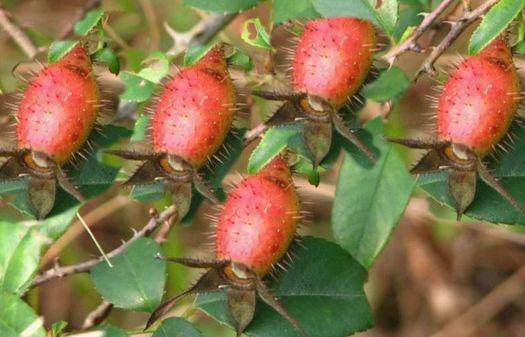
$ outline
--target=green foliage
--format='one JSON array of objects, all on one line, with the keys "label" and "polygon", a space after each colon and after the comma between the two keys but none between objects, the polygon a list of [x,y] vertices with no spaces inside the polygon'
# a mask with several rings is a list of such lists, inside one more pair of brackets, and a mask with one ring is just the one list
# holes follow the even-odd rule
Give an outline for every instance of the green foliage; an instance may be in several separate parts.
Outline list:
[{"label": "green foliage", "polygon": [[184,319],[175,317],[171,317],[163,321],[159,328],[155,332],[152,337],[202,337],[201,333],[194,327],[191,323]]},{"label": "green foliage", "polygon": [[469,47],[469,53],[473,55],[478,53],[482,50],[493,40],[505,30],[516,16],[520,13],[525,6],[525,0],[500,0],[496,5],[492,7],[490,11],[484,16],[483,20],[479,26],[474,32],[471,37]]},{"label": "green foliage", "polygon": [[68,40],[65,40],[61,41],[56,41],[51,44],[49,48],[48,55],[48,60],[50,63],[54,63],[61,59],[64,56],[70,51],[79,43],[78,41]]},{"label": "green foliage", "polygon": [[382,71],[377,79],[363,88],[362,93],[364,97],[379,102],[385,102],[391,100],[395,102],[399,101],[399,100],[410,85],[410,81],[406,74],[398,67],[393,67],[389,69]]},{"label": "green foliage", "polygon": [[370,268],[388,240],[405,209],[410,198],[414,184],[410,175],[407,171],[403,162],[391,144],[386,143],[383,139],[383,126],[380,119],[376,119],[367,124],[366,129],[374,135],[373,146],[379,150],[381,154],[373,167],[365,167],[359,163],[357,157],[346,156],[340,171],[332,214],[332,223],[335,240],[366,268]]},{"label": "green foliage", "polygon": [[377,6],[378,1],[370,0],[354,0],[350,1],[344,0],[312,0],[314,8],[324,17],[339,17],[343,16],[356,17],[368,20],[372,22],[382,29],[387,35],[392,36],[394,33],[398,19],[398,15],[399,5],[397,0],[389,0],[381,1],[381,6]]},{"label": "green foliage", "polygon": [[273,0],[273,5],[272,20],[276,23],[282,23],[289,20],[296,19],[311,19],[320,17],[320,14],[316,10],[311,0],[296,0],[292,1],[286,0]]},{"label": "green foliage", "polygon": [[159,83],[169,72],[169,60],[166,54],[161,52],[156,52],[141,62],[145,67],[140,70],[136,75],[140,77],[153,83]]},{"label": "green foliage", "polygon": [[149,81],[131,72],[125,71],[120,73],[119,77],[123,82],[125,86],[125,90],[120,96],[121,101],[135,102],[139,103],[149,100],[152,96],[154,92],[155,88],[155,83]]},{"label": "green foliage", "polygon": [[266,49],[272,49],[271,42],[270,43],[271,38],[265,28],[262,24],[259,18],[254,18],[248,20],[244,22],[242,28],[241,37],[244,41],[250,45],[261,48]]},{"label": "green foliage", "polygon": [[233,13],[240,12],[255,6],[259,4],[263,0],[230,0],[226,1],[208,0],[184,0],[184,4],[196,8],[206,11],[224,13]]},{"label": "green foliage", "polygon": [[104,16],[104,12],[100,9],[95,9],[88,12],[82,20],[75,23],[74,28],[75,33],[81,36],[87,35],[91,30],[97,26]]},{"label": "green foliage", "polygon": [[202,46],[195,46],[188,48],[184,56],[184,66],[188,67],[193,65],[197,62],[205,55],[214,47],[216,46],[216,42],[211,42]]},{"label": "green foliage", "polygon": [[[277,281],[271,282],[272,291],[291,315],[298,321],[300,326],[311,336],[322,337],[344,337],[359,331],[367,330],[372,324],[371,312],[363,288],[368,275],[365,269],[346,252],[337,245],[322,239],[310,237],[304,237],[301,244],[293,245],[292,250],[294,257],[289,268],[277,277]],[[256,311],[256,316],[245,332],[246,335],[253,337],[296,337],[297,333],[289,323],[275,311],[258,300]],[[231,319],[228,314],[225,295],[222,291],[208,294],[200,295],[197,302],[201,309],[217,320],[232,327]]]},{"label": "green foliage", "polygon": [[46,333],[42,327],[43,322],[26,303],[14,295],[0,291],[0,336],[5,337],[45,337]]},{"label": "green foliage", "polygon": [[106,261],[102,261],[91,270],[91,277],[96,288],[105,299],[117,307],[130,310],[151,312],[160,304],[166,279],[166,262],[155,257],[161,252],[159,245],[152,239],[144,238],[138,240],[132,244],[123,252],[110,260],[113,266],[109,266]]},{"label": "green foliage", "polygon": [[93,59],[107,65],[109,71],[114,74],[118,74],[120,71],[120,63],[117,55],[115,54],[114,50],[108,47],[104,47],[93,54]]}]

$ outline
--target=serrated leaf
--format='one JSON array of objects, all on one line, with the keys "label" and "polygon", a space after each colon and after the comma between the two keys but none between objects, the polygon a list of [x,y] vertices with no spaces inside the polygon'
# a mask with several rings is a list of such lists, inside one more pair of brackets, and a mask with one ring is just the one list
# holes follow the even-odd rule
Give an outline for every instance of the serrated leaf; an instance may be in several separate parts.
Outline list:
[{"label": "serrated leaf", "polygon": [[259,18],[252,18],[244,22],[242,28],[241,37],[244,41],[250,45],[261,48],[266,49],[273,49],[270,42],[271,38],[265,28],[262,24]]},{"label": "serrated leaf", "polygon": [[245,71],[249,71],[253,69],[254,66],[251,57],[243,51],[238,48],[235,48],[233,54],[229,56],[228,57],[228,63],[231,65],[239,67]]},{"label": "serrated leaf", "polygon": [[161,52],[156,52],[150,56],[143,61],[142,62],[143,65],[146,65],[146,67],[140,70],[136,75],[140,77],[149,81],[153,83],[159,83],[169,72],[169,60],[166,54]]},{"label": "serrated leaf", "polygon": [[489,10],[478,27],[474,32],[471,37],[469,45],[469,54],[474,55],[482,51],[485,47],[505,30],[525,6],[525,0],[500,0]]},{"label": "serrated leaf", "polygon": [[320,14],[316,11],[312,3],[312,0],[296,0],[292,1],[288,0],[273,0],[273,5],[272,18],[273,22],[277,23],[281,23],[289,20],[296,19],[308,19],[319,18]]},{"label": "serrated leaf", "polygon": [[374,0],[354,0],[350,1],[346,0],[312,0],[315,9],[324,17],[356,17],[368,20],[381,28],[390,36],[393,36],[398,18],[398,9],[399,5],[397,0],[387,0],[381,1],[381,7],[376,6],[378,1]]},{"label": "serrated leaf", "polygon": [[[91,142],[95,151],[89,151],[85,152],[86,159],[81,161],[75,166],[67,166],[66,171],[68,176],[81,191],[85,197],[92,198],[106,191],[114,182],[118,173],[119,169],[107,165],[102,162],[101,157],[102,150],[122,139],[131,136],[131,131],[125,128],[111,125],[105,125],[100,133],[94,131],[90,138]],[[25,178],[21,178],[9,181],[0,182],[0,196],[5,195],[11,197],[10,203],[19,210],[33,217],[36,217],[36,213],[28,198],[27,187],[27,182]],[[73,207],[77,206],[79,202],[60,188],[57,192],[56,202],[49,216],[57,215]]]},{"label": "serrated leaf", "polygon": [[[525,122],[521,118],[520,122],[515,122],[513,126],[509,132],[513,134],[514,143],[509,147],[508,152],[501,151],[496,155],[496,159],[486,159],[485,161],[489,166],[493,175],[497,177],[501,183],[507,190],[521,205],[525,205],[525,190],[523,187],[525,183],[525,158],[522,153],[525,153],[525,129],[517,124]],[[478,219],[494,223],[515,224],[525,225],[525,214],[521,213],[517,211],[495,191],[478,178],[476,194],[473,202],[464,215]],[[448,175],[445,171],[436,173],[421,175],[417,182],[419,186],[429,193],[435,199],[453,209],[454,204],[448,193],[447,185]]]},{"label": "serrated leaf", "polygon": [[[294,257],[289,268],[278,277],[276,281],[272,281],[270,287],[284,307],[298,322],[302,328],[309,336],[324,337],[344,337],[371,327],[372,323],[370,308],[363,289],[368,274],[363,267],[338,245],[319,238],[305,237],[301,245],[295,244],[291,247]],[[253,337],[298,337],[297,331],[279,314],[259,300],[257,305],[255,318],[248,327],[244,334]],[[231,326],[233,325],[228,314],[225,295],[222,291],[198,296],[197,302],[200,308],[217,320]]]},{"label": "serrated leaf", "polygon": [[78,41],[68,40],[64,40],[62,41],[54,41],[50,46],[48,52],[48,60],[50,63],[54,63],[61,59],[64,56],[70,51],[79,43]]},{"label": "serrated leaf", "polygon": [[184,4],[188,6],[194,7],[202,10],[212,12],[229,13],[233,13],[240,12],[255,6],[259,4],[263,0],[230,0],[226,1],[208,0],[184,0]]},{"label": "serrated leaf", "polygon": [[373,100],[377,102],[385,102],[391,100],[395,102],[399,100],[410,85],[410,81],[407,75],[398,67],[393,67],[389,69],[382,71],[377,79],[363,88],[361,92],[365,98]]},{"label": "serrated leaf", "polygon": [[76,214],[78,207],[74,207],[64,213],[54,216],[42,221],[38,221],[34,220],[15,223],[0,221],[0,291],[10,292],[21,296],[27,291],[40,266],[40,257],[51,243],[63,234],[69,226]]},{"label": "serrated leaf", "polygon": [[170,317],[162,322],[162,324],[160,325],[152,336],[153,337],[202,337],[201,333],[189,322],[183,318],[175,317]]},{"label": "serrated leaf", "polygon": [[184,66],[188,67],[193,65],[197,62],[213,48],[217,43],[213,41],[209,43],[202,46],[192,46],[188,48],[184,56],[184,61],[183,59]]},{"label": "serrated leaf", "polygon": [[123,252],[110,260],[114,267],[110,267],[104,260],[92,268],[90,275],[98,292],[108,301],[117,307],[129,310],[152,312],[160,303],[162,298],[164,287],[166,280],[166,261],[155,258],[161,251],[160,247],[154,240],[147,238],[143,238],[138,240],[131,245]]},{"label": "serrated leaf", "polygon": [[110,48],[108,47],[104,47],[96,52],[93,56],[93,60],[94,59],[98,61],[107,65],[109,71],[117,76],[120,71],[120,63],[118,57],[114,51]]},{"label": "serrated leaf", "polygon": [[414,182],[392,144],[388,144],[383,139],[383,126],[380,119],[375,119],[366,125],[365,129],[374,135],[373,145],[382,153],[373,167],[366,168],[356,162],[353,156],[346,155],[340,171],[332,213],[332,226],[335,239],[344,248],[367,269],[369,269],[385,245],[408,204],[414,186]]},{"label": "serrated leaf", "polygon": [[74,29],[75,33],[81,36],[85,36],[97,25],[104,16],[104,12],[100,9],[95,9],[88,12],[83,19],[74,24]]},{"label": "serrated leaf", "polygon": [[125,91],[120,95],[120,99],[123,101],[135,102],[140,103],[149,100],[152,96],[154,92],[155,88],[155,83],[149,81],[131,72],[124,71],[119,74],[119,78],[123,81],[125,87]]},{"label": "serrated leaf", "polygon": [[42,326],[44,321],[36,315],[30,306],[14,295],[0,291],[0,336],[5,337],[45,337],[46,333]]}]

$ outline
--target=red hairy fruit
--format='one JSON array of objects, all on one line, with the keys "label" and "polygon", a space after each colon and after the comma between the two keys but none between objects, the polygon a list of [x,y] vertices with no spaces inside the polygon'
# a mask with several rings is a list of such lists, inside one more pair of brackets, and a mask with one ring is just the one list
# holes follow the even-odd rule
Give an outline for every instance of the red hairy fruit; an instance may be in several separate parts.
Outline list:
[{"label": "red hairy fruit", "polygon": [[321,97],[331,103],[334,107],[339,108],[345,104],[348,98],[356,93],[363,83],[372,65],[373,55],[376,40],[374,26],[369,22],[354,18],[329,18],[308,21],[296,47],[293,63],[293,87],[295,91]]},{"label": "red hairy fruit", "polygon": [[17,137],[19,148],[43,153],[54,160],[58,165],[62,165],[70,159],[74,153],[82,147],[90,133],[94,125],[100,105],[100,97],[98,87],[93,72],[91,60],[85,47],[80,43],[59,61],[45,68],[30,82],[21,102],[18,112]]},{"label": "red hairy fruit", "polygon": [[439,101],[437,120],[438,139],[464,145],[480,157],[484,157],[505,135],[510,126],[519,104],[518,97],[520,90],[519,78],[516,69],[513,64],[511,51],[503,39],[498,38],[479,54],[465,60],[449,77]]},{"label": "red hairy fruit", "polygon": [[236,103],[235,90],[227,68],[227,63],[219,47],[215,47],[194,65],[181,71],[168,82],[162,92],[152,119],[154,152],[162,152],[179,156],[197,168],[203,165],[209,157],[219,149],[231,127],[235,115],[234,107]]},{"label": "red hairy fruit", "polygon": [[273,265],[281,259],[294,237],[299,215],[299,200],[293,184],[290,170],[287,161],[280,155],[258,173],[244,180],[236,189],[231,192],[220,216],[217,228],[216,247],[218,259],[239,262],[250,268],[261,276],[266,274]]}]

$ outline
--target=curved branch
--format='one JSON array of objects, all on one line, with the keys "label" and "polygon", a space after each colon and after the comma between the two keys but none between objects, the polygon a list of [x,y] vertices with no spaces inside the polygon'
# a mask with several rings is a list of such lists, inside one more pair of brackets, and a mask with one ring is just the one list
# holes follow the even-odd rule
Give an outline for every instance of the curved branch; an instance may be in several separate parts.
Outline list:
[{"label": "curved branch", "polygon": [[24,53],[29,59],[33,59],[38,52],[37,48],[24,31],[9,18],[9,14],[4,8],[0,6],[0,25]]}]

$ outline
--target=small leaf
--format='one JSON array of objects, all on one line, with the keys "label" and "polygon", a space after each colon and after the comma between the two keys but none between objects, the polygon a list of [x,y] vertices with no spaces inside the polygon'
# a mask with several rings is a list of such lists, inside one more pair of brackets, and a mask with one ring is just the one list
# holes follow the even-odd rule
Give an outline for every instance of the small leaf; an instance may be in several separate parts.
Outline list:
[{"label": "small leaf", "polygon": [[[513,135],[514,143],[508,148],[508,152],[502,151],[496,154],[496,159],[486,158],[485,161],[492,173],[500,182],[509,193],[517,200],[520,205],[525,205],[525,190],[523,187],[525,183],[525,158],[522,153],[525,153],[525,129],[519,125],[524,122],[523,118],[519,118],[519,120],[515,121],[509,133]],[[478,219],[494,223],[513,224],[525,225],[525,214],[517,211],[494,190],[485,184],[482,180],[478,178],[477,185],[477,189],[474,201],[466,210],[465,215]],[[454,204],[449,195],[447,186],[448,182],[448,174],[445,172],[438,172],[430,174],[425,174],[420,176],[417,182],[419,187],[421,187],[439,202],[453,209]]]},{"label": "small leaf", "polygon": [[93,60],[94,59],[107,65],[109,71],[114,74],[118,75],[120,71],[120,63],[118,57],[112,49],[106,46],[102,49],[98,50],[93,56]]},{"label": "small leaf", "polygon": [[147,66],[137,73],[137,77],[138,76],[149,81],[153,83],[159,83],[169,72],[169,60],[166,54],[161,52],[155,52],[154,54],[142,61],[142,64]]},{"label": "small leaf", "polygon": [[75,23],[74,28],[75,33],[81,36],[85,36],[100,22],[104,15],[104,12],[100,9],[96,9],[89,11],[86,15],[82,20]]},{"label": "small leaf", "polygon": [[518,53],[516,54],[521,54],[521,55],[525,54],[525,41],[522,41],[518,43],[518,44],[513,47],[513,52]]},{"label": "small leaf", "polygon": [[156,259],[156,255],[161,253],[160,247],[154,240],[147,238],[143,238],[136,241],[123,252],[110,260],[114,267],[110,267],[104,260],[91,269],[91,276],[96,288],[105,299],[119,308],[130,310],[151,312],[160,304],[166,279],[166,262],[162,260]]},{"label": "small leaf", "polygon": [[31,307],[14,295],[0,291],[0,336],[5,337],[45,337],[46,335],[45,331],[42,326],[44,321],[35,314]]},{"label": "small leaf", "polygon": [[320,14],[316,11],[312,3],[312,0],[296,0],[292,1],[288,0],[273,0],[273,4],[272,19],[275,23],[281,23],[289,20],[296,19],[310,19],[319,18]]},{"label": "small leaf", "polygon": [[79,42],[77,41],[68,40],[65,40],[61,41],[56,41],[51,44],[49,48],[48,55],[48,60],[50,63],[54,63],[61,59],[64,56],[76,46]]},{"label": "small leaf", "polygon": [[154,92],[155,88],[155,83],[149,81],[140,77],[136,74],[126,71],[122,71],[119,76],[123,82],[125,86],[125,91],[120,95],[120,99],[124,101],[136,102],[138,103],[146,101],[150,99]]},{"label": "small leaf", "polygon": [[164,320],[162,323],[152,336],[153,337],[202,337],[201,333],[189,322],[183,318],[175,317],[171,317]]},{"label": "small leaf", "polygon": [[66,231],[76,214],[78,207],[75,207],[59,215],[54,216],[42,221],[38,221],[34,220],[15,223],[0,221],[0,291],[10,292],[22,296],[28,289],[40,266],[40,258],[50,244]]},{"label": "small leaf", "polygon": [[380,119],[374,119],[365,128],[374,135],[373,145],[380,150],[381,154],[372,168],[366,168],[356,162],[354,157],[346,155],[340,171],[332,213],[332,224],[335,240],[366,268],[370,268],[388,240],[408,204],[413,189],[414,183],[403,162],[392,145],[382,140],[383,126]]},{"label": "small leaf", "polygon": [[202,10],[211,12],[228,13],[233,13],[240,12],[255,6],[259,4],[263,0],[230,0],[226,1],[210,0],[184,0],[184,4],[188,6],[194,7]]},{"label": "small leaf", "polygon": [[244,71],[248,71],[252,70],[254,66],[251,57],[244,52],[238,48],[235,48],[233,54],[228,57],[228,63],[231,65],[237,66],[244,70]]},{"label": "small leaf", "polygon": [[261,48],[268,49],[272,49],[270,42],[271,38],[265,28],[262,24],[259,18],[252,18],[244,22],[242,29],[241,37],[244,41],[250,45]]},{"label": "small leaf", "polygon": [[197,62],[209,52],[212,48],[216,46],[217,42],[211,42],[207,44],[202,46],[193,46],[188,49],[187,50],[184,56],[184,66],[188,67],[193,65]]},{"label": "small leaf", "polygon": [[150,118],[149,118],[148,114],[144,113],[143,113],[141,114],[140,114],[136,121],[134,126],[133,133],[130,139],[131,142],[139,142],[145,140]]},{"label": "small leaf", "polygon": [[410,85],[410,81],[406,74],[398,67],[393,67],[389,69],[382,71],[377,79],[363,88],[362,93],[364,97],[379,102],[385,102],[391,100],[395,102],[399,100]]},{"label": "small leaf", "polygon": [[480,52],[507,28],[525,6],[525,0],[501,0],[495,4],[484,17],[482,21],[471,37],[469,45],[469,54],[474,55]]},{"label": "small leaf", "polygon": [[51,331],[51,337],[58,337],[63,336],[64,331],[68,324],[66,321],[61,320],[52,324]]},{"label": "small leaf", "polygon": [[[363,289],[368,274],[363,267],[338,245],[319,238],[303,237],[301,245],[295,243],[291,248],[294,257],[291,261],[291,266],[271,283],[272,290],[283,306],[298,322],[300,326],[309,336],[322,337],[344,337],[371,327],[372,323],[370,308]],[[286,320],[275,311],[258,300],[255,317],[246,330],[245,334],[252,337],[297,337],[298,333]],[[199,296],[197,302],[202,310],[217,320],[231,326],[233,325],[229,316],[224,292],[215,292]]]},{"label": "small leaf", "polygon": [[398,9],[399,5],[397,0],[387,0],[381,1],[380,7],[376,6],[378,1],[374,0],[354,0],[350,1],[346,0],[312,0],[315,9],[324,17],[341,17],[345,16],[352,17],[356,17],[368,20],[380,27],[390,36],[393,36],[398,18]]}]

